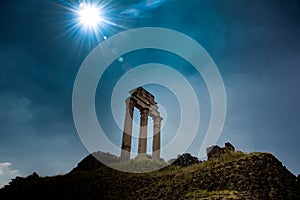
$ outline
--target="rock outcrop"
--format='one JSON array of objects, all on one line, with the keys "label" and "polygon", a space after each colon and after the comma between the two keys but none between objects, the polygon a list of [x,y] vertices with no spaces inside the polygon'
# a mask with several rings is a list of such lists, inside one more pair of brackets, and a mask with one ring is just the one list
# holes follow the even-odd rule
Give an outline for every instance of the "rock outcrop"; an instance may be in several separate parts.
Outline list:
[{"label": "rock outcrop", "polygon": [[224,154],[232,152],[235,152],[235,148],[234,147],[231,143],[227,142],[226,144],[225,142],[225,146],[226,147],[222,148],[217,145],[214,145],[207,148],[206,149],[208,160],[212,159],[213,158],[218,158],[222,156]]},{"label": "rock outcrop", "polygon": [[86,157],[81,161],[78,164],[71,172],[78,171],[88,171],[97,169],[101,167],[105,167],[105,165],[98,160],[100,160],[105,162],[106,163],[115,163],[119,162],[120,158],[116,156],[109,153],[105,153],[100,151],[98,151],[91,154]]}]

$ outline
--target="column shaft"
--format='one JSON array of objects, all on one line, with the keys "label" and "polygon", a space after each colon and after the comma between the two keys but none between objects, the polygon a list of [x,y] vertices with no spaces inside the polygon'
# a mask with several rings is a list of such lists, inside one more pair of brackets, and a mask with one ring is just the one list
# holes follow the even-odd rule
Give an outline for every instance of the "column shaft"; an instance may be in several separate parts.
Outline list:
[{"label": "column shaft", "polygon": [[133,116],[134,108],[134,103],[129,99],[127,99],[126,102],[126,110],[124,128],[122,142],[121,161],[128,160],[130,159],[131,146],[132,134]]},{"label": "column shaft", "polygon": [[140,132],[139,137],[138,152],[138,156],[146,156],[147,144],[147,131],[148,121],[149,109],[141,109],[140,112]]},{"label": "column shaft", "polygon": [[154,159],[158,159],[156,160],[160,159],[160,145],[161,147],[160,134],[161,122],[162,118],[159,116],[153,118],[154,122],[153,129],[153,134],[152,149],[153,153],[152,151],[152,158]]}]

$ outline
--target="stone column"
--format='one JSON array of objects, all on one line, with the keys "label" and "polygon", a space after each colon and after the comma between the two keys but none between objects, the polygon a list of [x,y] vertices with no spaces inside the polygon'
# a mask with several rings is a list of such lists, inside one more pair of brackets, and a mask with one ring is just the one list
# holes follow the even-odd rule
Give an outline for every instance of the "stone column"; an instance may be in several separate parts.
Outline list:
[{"label": "stone column", "polygon": [[134,106],[134,102],[129,98],[127,99],[126,100],[126,110],[124,128],[122,142],[121,161],[129,160],[130,158],[131,147],[132,133],[133,118]]},{"label": "stone column", "polygon": [[144,108],[140,110],[140,132],[139,137],[138,152],[138,156],[146,156],[147,144],[147,131],[148,121],[149,109],[145,108]]},{"label": "stone column", "polygon": [[162,118],[159,116],[155,116],[153,119],[153,133],[152,150],[152,159],[160,160],[160,148],[161,144],[160,139],[160,134],[161,122]]}]

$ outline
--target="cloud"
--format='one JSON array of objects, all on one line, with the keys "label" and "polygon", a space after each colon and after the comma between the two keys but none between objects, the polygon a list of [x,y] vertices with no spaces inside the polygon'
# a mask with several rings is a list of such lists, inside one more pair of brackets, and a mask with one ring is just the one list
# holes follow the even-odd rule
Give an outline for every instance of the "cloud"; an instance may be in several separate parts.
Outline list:
[{"label": "cloud", "polygon": [[152,10],[162,5],[167,1],[165,0],[146,0],[139,3],[134,4],[119,13],[125,17],[131,18],[134,17],[142,17],[142,13],[149,10]]},{"label": "cloud", "polygon": [[20,174],[19,170],[17,170],[11,169],[12,164],[8,162],[2,162],[4,163],[0,163],[0,188],[9,183],[11,179],[17,176],[20,176]]},{"label": "cloud", "polygon": [[33,118],[33,114],[31,110],[31,100],[25,97],[20,97],[22,98],[15,99],[9,103],[10,112],[8,112],[8,117],[10,117],[15,120],[13,121],[21,122],[25,122],[29,121]]}]

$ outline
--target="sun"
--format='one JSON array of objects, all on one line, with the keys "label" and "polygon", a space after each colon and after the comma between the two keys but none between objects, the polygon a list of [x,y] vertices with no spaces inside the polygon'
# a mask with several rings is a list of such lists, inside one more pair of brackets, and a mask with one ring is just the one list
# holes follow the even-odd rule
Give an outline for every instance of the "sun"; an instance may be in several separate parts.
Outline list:
[{"label": "sun", "polygon": [[79,23],[85,27],[88,28],[96,29],[99,26],[105,21],[102,10],[101,9],[98,5],[89,4],[85,3],[81,3],[80,2],[78,11],[77,11]]},{"label": "sun", "polygon": [[95,44],[108,38],[108,35],[118,30],[126,29],[124,28],[126,27],[120,24],[122,20],[115,14],[119,12],[119,8],[109,0],[68,0],[61,4],[56,4],[62,8],[66,11],[66,17],[62,23],[65,28],[65,32],[61,35],[63,36],[67,35],[73,37],[75,42],[81,43],[82,46],[84,42],[89,45]]}]

